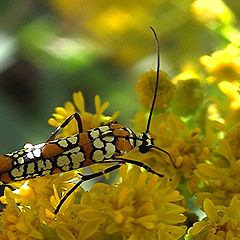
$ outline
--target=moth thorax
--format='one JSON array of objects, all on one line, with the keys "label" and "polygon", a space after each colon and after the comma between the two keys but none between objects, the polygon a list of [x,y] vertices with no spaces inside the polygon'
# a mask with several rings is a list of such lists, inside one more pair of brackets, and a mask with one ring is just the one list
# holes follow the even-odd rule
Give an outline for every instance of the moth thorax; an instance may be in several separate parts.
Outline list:
[{"label": "moth thorax", "polygon": [[141,134],[136,134],[137,139],[136,142],[136,146],[142,154],[143,153],[147,153],[154,144],[152,137],[151,138],[150,134],[146,133],[139,133]]}]

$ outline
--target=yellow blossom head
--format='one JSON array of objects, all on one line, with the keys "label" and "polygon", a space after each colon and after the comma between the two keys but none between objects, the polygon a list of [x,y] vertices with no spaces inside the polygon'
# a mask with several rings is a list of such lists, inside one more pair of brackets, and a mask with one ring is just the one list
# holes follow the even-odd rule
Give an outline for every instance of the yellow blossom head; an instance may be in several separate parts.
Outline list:
[{"label": "yellow blossom head", "polygon": [[176,77],[175,80],[177,80],[176,90],[174,94],[174,97],[172,103],[173,112],[177,114],[177,115],[184,116],[191,114],[192,114],[197,110],[198,110],[202,103],[204,98],[204,95],[201,83],[200,84],[199,78],[188,74],[187,76],[183,73]]},{"label": "yellow blossom head", "polygon": [[184,208],[178,205],[177,202],[183,198],[174,188],[168,178],[161,179],[156,176],[146,172],[142,173],[138,168],[134,167],[128,171],[126,166],[121,167],[121,168],[121,174],[122,182],[118,186],[114,186],[103,184],[96,184],[89,193],[84,193],[81,202],[81,211],[75,214],[86,221],[97,219],[100,213],[102,214],[102,227],[97,231],[102,231],[107,236],[117,235],[123,239],[163,239],[159,236],[165,236],[164,239],[176,239],[185,233],[185,227],[182,225],[186,218],[183,216]]},{"label": "yellow blossom head", "polygon": [[[66,118],[76,112],[79,112],[81,117],[82,122],[84,131],[97,127],[103,124],[106,124],[107,122],[115,120],[119,114],[119,112],[115,112],[112,116],[107,116],[103,115],[104,111],[108,108],[109,104],[108,102],[101,103],[101,99],[97,94],[94,99],[96,112],[97,113],[93,114],[85,111],[85,105],[83,96],[81,92],[79,91],[80,92],[75,92],[73,95],[73,102],[69,101],[65,103],[64,107],[59,107],[55,108],[56,113],[54,113],[52,118],[49,119],[48,123],[53,126],[57,127],[63,123]],[[72,135],[76,133],[77,133],[76,124],[74,121],[72,121],[65,127],[64,127],[63,131],[58,134],[59,137],[63,137]]]},{"label": "yellow blossom head", "polygon": [[[136,89],[137,94],[142,105],[148,108],[150,108],[150,107],[152,103],[155,89],[156,81],[156,71],[152,70],[145,73],[141,76],[140,77],[137,82]],[[156,101],[155,108],[156,110],[160,110],[167,109],[171,100],[173,95],[174,85],[170,80],[169,76],[164,72],[160,71],[158,90],[157,100]]]},{"label": "yellow blossom head", "polygon": [[230,44],[223,50],[217,51],[213,53],[212,54],[211,56],[205,55],[200,58],[200,62],[204,65],[207,71],[212,75],[209,79],[210,81],[215,82],[219,82],[225,80],[230,81],[239,80],[240,78],[240,48],[232,44]]}]

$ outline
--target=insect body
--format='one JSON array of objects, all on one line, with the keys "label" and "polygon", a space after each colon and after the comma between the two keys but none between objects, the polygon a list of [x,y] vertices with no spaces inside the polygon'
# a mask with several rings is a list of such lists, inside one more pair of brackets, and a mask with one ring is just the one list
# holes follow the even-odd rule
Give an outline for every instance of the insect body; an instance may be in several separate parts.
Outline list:
[{"label": "insect body", "polygon": [[[69,137],[52,140],[36,145],[27,145],[21,150],[0,156],[0,180],[5,184],[14,181],[54,174],[68,171],[103,162],[113,162],[113,159],[117,159],[114,161],[122,163],[121,159],[116,158],[125,154],[136,147],[141,151],[145,151],[145,148],[149,148],[153,145],[153,141],[147,133],[135,134],[132,130],[117,123],[112,122],[107,125],[101,126],[88,131],[79,133]],[[75,114],[71,116],[79,116],[76,112]]]},{"label": "insect body", "polygon": [[[70,116],[55,130],[47,141],[37,145],[27,145],[21,150],[0,156],[0,181],[5,184],[15,181],[31,178],[39,177],[77,169],[97,163],[110,163],[114,164],[103,171],[87,175],[81,175],[80,181],[71,189],[67,192],[58,205],[55,211],[56,214],[64,202],[67,198],[81,183],[85,181],[112,171],[118,168],[123,164],[128,163],[136,165],[144,168],[148,171],[161,177],[164,177],[143,163],[132,159],[127,159],[122,156],[136,147],[140,153],[146,153],[153,149],[161,151],[167,154],[172,162],[173,162],[168,152],[154,145],[154,142],[149,133],[150,125],[156,99],[159,80],[160,63],[158,38],[153,28],[151,28],[155,37],[157,48],[157,69],[155,90],[153,100],[150,111],[145,132],[141,133],[135,133],[130,129],[118,123],[113,122],[87,131],[83,131],[81,118],[79,114],[75,113]],[[56,136],[72,119],[75,119],[78,127],[78,133],[71,136],[54,140]]]}]

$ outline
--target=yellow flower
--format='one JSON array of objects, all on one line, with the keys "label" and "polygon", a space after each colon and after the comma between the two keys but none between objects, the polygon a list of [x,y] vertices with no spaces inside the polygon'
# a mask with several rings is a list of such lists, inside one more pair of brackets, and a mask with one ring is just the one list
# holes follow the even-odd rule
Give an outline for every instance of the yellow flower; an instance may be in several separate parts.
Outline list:
[{"label": "yellow flower", "polygon": [[198,164],[196,169],[193,173],[200,179],[196,181],[195,185],[196,189],[192,188],[192,189],[197,197],[197,205],[201,206],[205,198],[208,198],[216,204],[223,205],[228,205],[230,200],[235,194],[240,192],[240,177],[239,173],[240,169],[240,160],[236,160],[232,152],[231,148],[226,140],[219,140],[218,144],[218,148],[212,158],[207,160],[203,163]]},{"label": "yellow flower", "polygon": [[[65,103],[64,107],[59,107],[55,108],[56,113],[54,113],[52,118],[49,119],[49,124],[55,127],[57,127],[62,124],[65,119],[71,115],[76,112],[80,113],[83,125],[83,130],[88,130],[99,126],[102,124],[106,124],[107,122],[115,120],[119,114],[119,112],[115,112],[112,116],[107,116],[103,115],[103,112],[108,108],[109,104],[108,102],[101,103],[100,97],[97,94],[95,97],[95,105],[96,113],[94,114],[85,111],[85,107],[84,100],[82,93],[80,91],[73,94],[73,103],[69,101]],[[77,133],[76,127],[76,123],[72,120],[63,130],[63,131],[58,134],[59,137],[63,137],[72,135],[76,133]]]},{"label": "yellow flower", "polygon": [[15,202],[14,196],[10,189],[9,188],[5,188],[5,193],[7,205],[6,207],[1,214],[0,223],[0,239],[8,239],[13,240],[17,239],[36,240],[40,240],[44,239],[44,237],[39,228],[40,228],[40,224],[39,220],[35,214],[36,213],[32,211],[26,207],[24,207],[18,208]]},{"label": "yellow flower", "polygon": [[[166,177],[162,179],[147,172],[141,172],[138,168],[134,167],[128,171],[126,166],[121,166],[121,177],[122,181],[117,185],[108,185],[101,183],[95,184],[91,190],[83,193],[80,204],[75,204],[60,212],[60,218],[56,225],[61,225],[61,220],[64,220],[64,226],[65,232],[69,231],[75,234],[76,239],[86,239],[85,234],[92,236],[99,234],[98,239],[106,239],[110,237],[117,236],[121,239],[136,239],[151,240],[162,239],[162,235],[166,239],[179,239],[185,232],[185,226],[183,225],[185,218],[183,214],[185,209],[177,203],[184,198],[175,189],[176,186]],[[71,229],[76,229],[76,231],[70,230]]]},{"label": "yellow flower", "polygon": [[230,81],[239,80],[240,76],[240,48],[232,44],[230,44],[223,50],[217,51],[215,52],[210,56],[205,55],[200,58],[200,62],[205,66],[207,70],[212,76],[209,80],[209,81],[214,82],[219,82],[225,80]]},{"label": "yellow flower", "polygon": [[[143,74],[138,80],[136,87],[136,91],[140,101],[142,105],[148,108],[149,109],[152,103],[155,89],[156,77],[156,71],[155,73],[154,69]],[[161,110],[165,109],[169,107],[169,104],[173,96],[174,85],[170,80],[169,76],[164,72],[160,70],[160,78],[158,88],[158,93],[156,102],[155,109]]]},{"label": "yellow flower", "polygon": [[203,90],[201,84],[197,75],[193,73],[191,74],[188,72],[184,72],[173,78],[175,79],[172,80],[177,82],[176,89],[172,103],[173,112],[177,114],[177,115],[184,116],[192,114],[199,109],[204,99],[204,95]]},{"label": "yellow flower", "polygon": [[240,226],[240,211],[239,207],[240,201],[240,195],[235,195],[232,199],[230,205],[227,207],[214,205],[212,201],[206,198],[203,205],[203,209],[207,216],[206,218],[201,221],[194,224],[192,228],[189,229],[187,236],[187,240],[197,240],[214,239],[218,240],[229,239],[240,239],[240,234],[239,230]]},{"label": "yellow flower", "polygon": [[[48,219],[54,217],[53,213],[56,207],[59,202],[59,199],[55,200],[53,197],[55,188],[57,192],[60,195],[68,189],[74,185],[73,181],[80,178],[79,177],[76,170],[62,174],[57,174],[50,176],[46,176],[41,178],[31,179],[26,181],[22,181],[17,184],[13,183],[12,186],[16,188],[13,192],[14,201],[23,207],[27,207],[30,211],[30,209],[34,212],[38,212],[38,216],[39,220],[44,221],[48,221]],[[0,201],[5,204],[7,204],[7,196],[5,195],[0,197]]]},{"label": "yellow flower", "polygon": [[224,23],[230,23],[232,22],[234,17],[231,11],[225,4],[222,0],[211,0],[211,4],[210,5],[208,0],[195,0],[192,5],[191,9],[193,13],[200,22],[207,23],[219,20]]}]

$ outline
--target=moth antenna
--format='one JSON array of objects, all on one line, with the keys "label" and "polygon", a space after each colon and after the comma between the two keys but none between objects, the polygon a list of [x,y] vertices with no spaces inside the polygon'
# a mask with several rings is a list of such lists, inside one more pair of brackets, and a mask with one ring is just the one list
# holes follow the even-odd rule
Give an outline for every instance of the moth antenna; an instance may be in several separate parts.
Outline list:
[{"label": "moth antenna", "polygon": [[157,61],[157,68],[156,81],[154,95],[152,103],[149,114],[148,118],[147,125],[145,133],[148,133],[150,129],[150,126],[153,112],[157,96],[158,87],[159,83],[160,73],[160,53],[159,40],[156,33],[154,29],[150,26],[150,28],[153,33],[156,45]]}]

